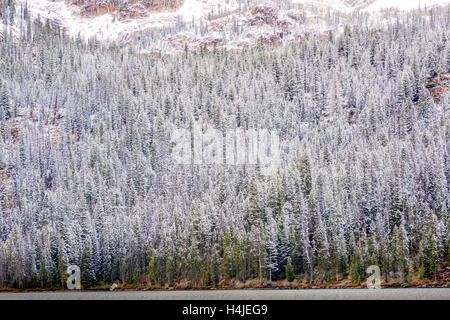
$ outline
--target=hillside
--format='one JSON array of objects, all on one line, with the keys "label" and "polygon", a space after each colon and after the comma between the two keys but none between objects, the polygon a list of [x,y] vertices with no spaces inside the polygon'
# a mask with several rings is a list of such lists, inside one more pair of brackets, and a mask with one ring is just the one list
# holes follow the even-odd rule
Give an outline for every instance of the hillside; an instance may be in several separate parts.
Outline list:
[{"label": "hillside", "polygon": [[[84,0],[58,1],[37,0],[27,2],[34,17],[39,16],[64,29],[68,34],[86,39],[94,37],[103,40],[115,41],[121,46],[131,46],[145,52],[159,52],[163,54],[183,53],[186,47],[193,51],[199,51],[203,48],[210,50],[217,48],[224,48],[228,50],[237,50],[257,46],[259,42],[271,46],[277,46],[283,43],[297,42],[308,37],[327,37],[330,31],[342,32],[345,24],[362,24],[364,20],[370,19],[374,25],[381,25],[384,21],[378,17],[381,9],[397,8],[403,10],[408,10],[449,4],[450,0],[404,1],[371,0],[367,1],[333,0],[313,1],[304,0],[284,1],[267,0],[263,1],[233,0],[140,1]],[[27,0],[16,0],[24,5]]]},{"label": "hillside", "polygon": [[[153,54],[143,48],[164,38],[162,34],[140,34],[123,48],[115,43],[66,35],[57,24],[31,19],[28,9],[1,5],[2,31],[0,46],[0,288],[65,288],[68,265],[80,266],[83,289],[118,283],[123,287],[151,288],[209,288],[272,285],[300,287],[359,286],[367,279],[366,267],[377,264],[389,286],[447,286],[450,239],[450,160],[448,75],[450,71],[449,9],[433,8],[402,13],[390,10],[379,13],[383,28],[358,13],[319,16],[341,32],[330,32],[326,37],[312,36],[278,45],[257,45],[238,50],[186,50],[174,55]],[[271,29],[290,11],[260,5],[246,12],[248,28]],[[341,18],[354,23],[341,26]],[[94,21],[100,17],[79,19]]]},{"label": "hillside", "polygon": [[184,0],[64,0],[69,5],[74,5],[80,7],[79,14],[83,17],[95,17],[106,14],[112,14],[121,19],[141,18],[147,16],[151,13],[169,11],[173,11],[180,8],[183,4]]}]

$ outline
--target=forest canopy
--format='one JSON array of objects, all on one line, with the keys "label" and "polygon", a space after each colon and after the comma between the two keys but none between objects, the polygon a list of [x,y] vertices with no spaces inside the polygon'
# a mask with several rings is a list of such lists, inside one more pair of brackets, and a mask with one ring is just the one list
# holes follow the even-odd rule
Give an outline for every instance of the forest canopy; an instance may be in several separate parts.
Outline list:
[{"label": "forest canopy", "polygon": [[[13,18],[7,1],[0,8],[4,25],[0,45],[0,287],[64,287],[68,265],[80,265],[83,288],[119,281],[132,284],[171,284],[185,280],[211,287],[230,280],[246,281],[250,279],[328,281],[349,277],[354,283],[362,280],[369,265],[379,265],[384,277],[439,279],[439,269],[449,262],[450,125],[448,95],[437,101],[425,86],[431,77],[450,72],[449,9],[418,10],[400,17],[392,15],[383,30],[363,25],[345,27],[344,33],[331,33],[328,39],[313,38],[275,48],[261,47],[234,52],[218,51],[168,56],[145,55],[94,40],[71,39],[61,30],[44,22],[31,20],[25,8],[15,8],[19,17]],[[223,132],[231,128],[276,130],[280,135],[282,155],[281,166],[275,175],[262,176],[257,166],[176,165],[171,158],[173,128],[189,128],[199,119]],[[15,35],[7,25],[13,23],[19,26]]]}]

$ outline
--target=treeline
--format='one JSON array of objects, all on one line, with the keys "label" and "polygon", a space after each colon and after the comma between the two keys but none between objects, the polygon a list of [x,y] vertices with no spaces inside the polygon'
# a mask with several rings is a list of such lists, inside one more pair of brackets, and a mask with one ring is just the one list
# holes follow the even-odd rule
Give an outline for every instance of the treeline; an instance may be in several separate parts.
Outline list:
[{"label": "treeline", "polygon": [[[15,23],[18,33],[4,32],[0,47],[0,287],[64,287],[67,266],[75,264],[81,267],[83,287],[116,282],[159,284],[187,280],[207,286],[230,280],[299,278],[311,281],[332,281],[349,276],[355,283],[366,277],[366,266],[379,265],[385,278],[398,277],[407,282],[417,277],[437,280],[440,268],[449,261],[449,213],[450,157],[448,96],[436,102],[425,87],[429,77],[450,72],[449,9],[428,9],[397,17],[386,13],[389,22],[382,31],[365,25],[347,27],[342,34],[331,34],[328,40],[312,39],[278,48],[258,48],[237,52],[216,51],[209,53],[161,57],[141,55],[93,40],[70,39],[48,23],[30,20],[23,8],[17,8]],[[188,128],[199,118],[223,132],[230,128],[277,130],[280,134],[283,161],[279,172],[272,176],[261,176],[258,166],[179,166],[172,161],[170,136],[173,128]]]}]

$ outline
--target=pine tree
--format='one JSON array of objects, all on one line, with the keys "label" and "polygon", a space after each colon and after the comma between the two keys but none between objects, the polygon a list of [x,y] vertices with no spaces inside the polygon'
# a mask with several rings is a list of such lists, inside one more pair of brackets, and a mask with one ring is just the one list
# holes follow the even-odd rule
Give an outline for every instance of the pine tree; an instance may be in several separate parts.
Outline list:
[{"label": "pine tree", "polygon": [[310,162],[308,157],[305,153],[300,160],[299,165],[299,169],[302,183],[301,188],[303,193],[306,198],[310,195],[312,186],[311,171],[311,167]]},{"label": "pine tree", "polygon": [[267,266],[269,273],[269,281],[272,281],[272,277],[277,272],[279,268],[278,263],[279,265],[279,255],[278,234],[278,230],[276,222],[273,216],[269,216],[269,220],[267,226],[268,230],[267,231],[268,237],[267,241],[268,259]]},{"label": "pine tree", "polygon": [[286,277],[289,282],[295,281],[293,280],[295,279],[294,270],[292,264],[292,259],[289,257],[287,261],[286,268]]},{"label": "pine tree", "polygon": [[6,120],[10,120],[12,116],[11,111],[10,100],[8,92],[5,84],[4,83],[1,87],[0,96],[0,106],[2,110],[3,118]]},{"label": "pine tree", "polygon": [[155,284],[157,281],[157,270],[155,253],[153,252],[151,256],[151,259],[148,268],[148,274],[147,281],[152,284]]},{"label": "pine tree", "polygon": [[80,268],[81,270],[81,283],[83,288],[87,288],[91,287],[96,284],[95,269],[94,256],[93,256],[91,239],[89,237],[85,243],[82,255]]}]

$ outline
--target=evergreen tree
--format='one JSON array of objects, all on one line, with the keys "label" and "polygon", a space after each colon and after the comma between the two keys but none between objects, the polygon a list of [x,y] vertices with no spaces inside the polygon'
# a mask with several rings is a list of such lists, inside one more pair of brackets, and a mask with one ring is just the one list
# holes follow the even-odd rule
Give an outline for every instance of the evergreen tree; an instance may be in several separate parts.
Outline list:
[{"label": "evergreen tree", "polygon": [[2,114],[4,119],[6,120],[10,120],[12,116],[11,111],[10,100],[8,92],[5,84],[4,83],[1,87],[0,96],[0,106],[2,110]]},{"label": "evergreen tree", "polygon": [[292,260],[289,256],[286,266],[286,277],[289,282],[295,281],[293,280],[295,279],[294,270],[292,264]]}]

